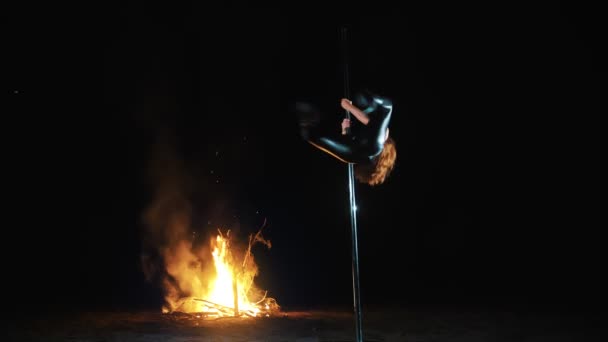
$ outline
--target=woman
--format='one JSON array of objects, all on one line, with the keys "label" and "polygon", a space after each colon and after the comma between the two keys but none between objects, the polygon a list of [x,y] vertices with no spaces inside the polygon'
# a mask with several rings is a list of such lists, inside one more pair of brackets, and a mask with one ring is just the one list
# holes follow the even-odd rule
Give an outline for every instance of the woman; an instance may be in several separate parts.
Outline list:
[{"label": "woman", "polygon": [[349,99],[343,98],[340,103],[341,107],[352,114],[362,125],[354,127],[354,133],[348,134],[352,124],[349,119],[343,119],[342,124],[342,136],[331,137],[322,133],[319,123],[319,113],[314,106],[304,103],[299,103],[296,108],[300,116],[300,124],[301,134],[304,139],[314,146],[343,162],[355,164],[355,176],[360,182],[372,185],[378,185],[383,183],[393,170],[396,158],[396,148],[394,140],[389,136],[389,124],[392,112],[392,101],[386,98],[368,93],[359,93],[355,98],[355,105]]}]

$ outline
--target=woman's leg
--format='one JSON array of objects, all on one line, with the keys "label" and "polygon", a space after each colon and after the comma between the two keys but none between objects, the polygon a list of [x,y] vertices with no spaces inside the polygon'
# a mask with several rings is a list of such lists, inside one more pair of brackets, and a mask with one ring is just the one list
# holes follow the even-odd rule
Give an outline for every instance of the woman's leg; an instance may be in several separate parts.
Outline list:
[{"label": "woman's leg", "polygon": [[[370,158],[370,153],[369,148],[367,148],[360,143],[361,140],[349,135],[340,135],[334,134],[321,124],[320,113],[315,106],[307,103],[297,103],[295,109],[297,113],[300,132],[302,138],[312,145],[339,160],[345,163],[362,163],[369,162]],[[336,131],[339,131],[339,127],[336,127]]]},{"label": "woman's leg", "polygon": [[324,136],[320,136],[310,131],[306,139],[311,145],[312,145],[324,152],[345,163],[351,163],[358,164],[370,162],[369,154],[364,151],[356,142],[357,141],[345,137],[341,139],[334,139]]}]

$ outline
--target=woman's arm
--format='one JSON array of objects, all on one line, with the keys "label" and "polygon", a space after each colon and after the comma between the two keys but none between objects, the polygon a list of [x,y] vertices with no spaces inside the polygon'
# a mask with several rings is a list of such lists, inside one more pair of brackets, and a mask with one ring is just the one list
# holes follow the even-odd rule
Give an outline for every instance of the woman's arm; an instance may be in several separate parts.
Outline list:
[{"label": "woman's arm", "polygon": [[345,98],[344,97],[341,101],[341,107],[349,112],[355,116],[359,121],[365,125],[369,124],[369,117],[360,109],[352,104],[352,101],[349,100]]}]

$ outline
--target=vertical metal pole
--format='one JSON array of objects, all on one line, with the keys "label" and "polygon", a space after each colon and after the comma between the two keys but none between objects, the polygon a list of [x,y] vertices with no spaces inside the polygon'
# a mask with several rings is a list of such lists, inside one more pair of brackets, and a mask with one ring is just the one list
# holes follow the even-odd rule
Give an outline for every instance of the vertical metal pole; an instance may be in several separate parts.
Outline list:
[{"label": "vertical metal pole", "polygon": [[[359,267],[358,248],[358,238],[357,225],[355,188],[354,165],[348,162],[349,195],[350,205],[351,239],[352,243],[352,267],[353,289],[353,299],[355,319],[356,335],[356,342],[363,342],[362,321],[362,313],[360,301]],[[347,36],[347,29],[343,27],[341,30],[341,36],[343,52],[344,82],[344,97],[350,98],[348,63]],[[350,112],[346,111],[346,116],[349,120],[351,117]],[[347,133],[350,134],[350,129]]]}]

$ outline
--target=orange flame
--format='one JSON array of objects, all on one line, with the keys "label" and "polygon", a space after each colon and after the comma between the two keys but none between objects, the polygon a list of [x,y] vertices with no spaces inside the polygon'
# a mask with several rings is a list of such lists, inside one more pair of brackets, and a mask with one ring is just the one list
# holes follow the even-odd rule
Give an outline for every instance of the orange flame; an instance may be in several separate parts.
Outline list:
[{"label": "orange flame", "polygon": [[[170,307],[163,308],[164,313],[174,312],[201,313],[208,317],[235,316],[269,316],[279,310],[279,306],[274,299],[266,297],[266,293],[262,293],[254,284],[253,280],[259,270],[252,257],[251,249],[253,244],[260,242],[271,248],[270,242],[261,237],[261,231],[254,235],[249,237],[249,245],[245,251],[239,251],[233,243],[229,230],[225,237],[220,231],[218,235],[210,241],[211,252],[207,249],[201,249],[201,258],[187,260],[194,255],[183,250],[173,254],[177,260],[173,260],[173,267],[167,267],[167,271],[176,279],[181,288],[189,288],[190,295],[177,298],[174,291],[167,291],[166,300]],[[213,260],[213,268],[212,272],[206,272],[202,269],[200,259],[209,260],[209,253]]]},{"label": "orange flame", "polygon": [[[249,289],[245,287],[245,283],[246,279],[238,279],[243,277],[242,272],[239,273],[238,266],[230,262],[230,257],[229,240],[218,234],[216,241],[216,245],[212,253],[217,276],[213,284],[213,289],[209,297],[209,301],[223,306],[235,309],[237,305],[239,310],[247,310],[257,314],[260,310],[248,300],[247,293]],[[235,305],[235,295],[238,303]]]}]

